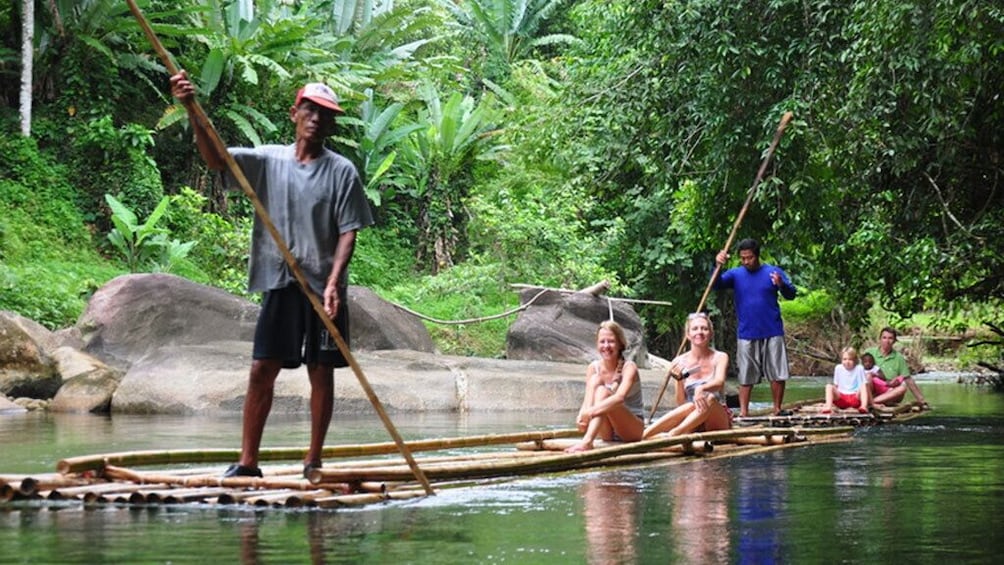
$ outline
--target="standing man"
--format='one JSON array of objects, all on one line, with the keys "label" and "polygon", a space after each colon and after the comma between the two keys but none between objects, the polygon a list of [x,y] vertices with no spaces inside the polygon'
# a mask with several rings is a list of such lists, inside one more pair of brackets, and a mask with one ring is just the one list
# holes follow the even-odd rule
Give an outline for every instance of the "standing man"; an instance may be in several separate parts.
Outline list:
[{"label": "standing man", "polygon": [[918,386],[910,374],[909,366],[905,357],[893,348],[897,340],[897,331],[891,327],[884,327],[880,333],[879,346],[867,349],[865,353],[874,356],[876,366],[880,369],[876,374],[871,376],[870,383],[873,395],[872,404],[898,404],[904,397],[908,389],[922,408],[929,407]]},{"label": "standing man", "polygon": [[[790,300],[796,296],[796,290],[783,270],[773,265],[760,263],[760,248],[757,240],[745,239],[738,244],[741,266],[724,271],[714,282],[714,289],[733,289],[738,329],[737,360],[739,384],[740,416],[746,418],[752,387],[765,377],[770,381],[775,415],[780,412],[784,394],[785,383],[789,376],[788,360],[784,340],[784,330],[778,300],[778,294]],[[717,264],[722,267],[730,256],[724,249],[716,257]]]},{"label": "standing man", "polygon": [[[295,142],[289,146],[267,145],[254,148],[233,148],[227,149],[244,173],[302,270],[310,288],[302,290],[260,217],[255,217],[249,266],[249,291],[264,293],[255,333],[252,362],[243,413],[241,459],[225,471],[224,477],[261,476],[258,461],[261,441],[274,396],[274,384],[280,370],[306,364],[310,382],[311,440],[304,462],[304,475],[321,465],[322,448],[332,415],[334,398],[334,369],[348,364],[304,294],[311,291],[322,297],[325,313],[332,319],[347,344],[349,340],[347,302],[348,266],[354,250],[357,231],[374,223],[358,172],[349,160],[323,146],[326,138],[334,132],[336,114],[344,114],[332,89],[321,83],[309,83],[299,90],[288,116],[295,126]],[[211,142],[207,132],[189,112],[199,151],[211,169],[224,169],[225,159]],[[194,99],[195,91],[184,70],[170,78],[172,95],[186,105]],[[227,179],[232,185],[236,181],[228,174]]]}]

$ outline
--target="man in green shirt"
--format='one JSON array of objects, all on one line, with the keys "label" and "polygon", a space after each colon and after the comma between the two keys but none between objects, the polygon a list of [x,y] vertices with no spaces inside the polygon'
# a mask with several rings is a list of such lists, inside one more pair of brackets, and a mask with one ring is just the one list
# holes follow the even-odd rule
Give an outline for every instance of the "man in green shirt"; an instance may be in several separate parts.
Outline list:
[{"label": "man in green shirt", "polygon": [[871,354],[875,360],[875,367],[867,373],[871,382],[873,397],[872,404],[898,404],[905,396],[908,389],[920,405],[926,409],[928,406],[918,386],[910,374],[910,370],[906,358],[899,352],[894,350],[893,346],[897,340],[897,331],[889,326],[881,329],[879,346],[867,349],[866,353]]}]

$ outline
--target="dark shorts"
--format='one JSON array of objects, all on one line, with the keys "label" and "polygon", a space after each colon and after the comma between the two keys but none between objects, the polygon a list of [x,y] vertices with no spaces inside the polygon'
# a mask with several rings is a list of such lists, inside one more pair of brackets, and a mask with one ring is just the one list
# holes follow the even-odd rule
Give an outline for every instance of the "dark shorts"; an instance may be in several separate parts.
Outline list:
[{"label": "dark shorts", "polygon": [[[329,365],[335,368],[347,367],[348,363],[306,297],[296,284],[270,291],[264,293],[254,337],[253,358],[259,360],[281,360],[283,368],[296,368],[303,364],[311,365],[316,364]],[[349,323],[347,293],[343,293],[334,323],[346,344],[349,344]]]}]

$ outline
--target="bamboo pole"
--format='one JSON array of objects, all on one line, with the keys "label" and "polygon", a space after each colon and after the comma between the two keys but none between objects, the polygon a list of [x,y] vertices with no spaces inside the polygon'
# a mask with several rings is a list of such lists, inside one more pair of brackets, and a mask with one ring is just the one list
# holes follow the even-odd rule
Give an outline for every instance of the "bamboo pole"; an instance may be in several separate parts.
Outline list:
[{"label": "bamboo pole", "polygon": [[[186,487],[215,487],[261,489],[287,489],[310,490],[318,487],[302,479],[281,479],[269,477],[238,477],[224,478],[216,476],[181,476],[158,472],[142,473],[120,467],[108,466],[105,472],[106,477],[114,480],[127,481],[138,484],[162,484]],[[349,489],[348,485],[343,483],[335,484],[324,483],[324,486],[333,490],[340,490]]]},{"label": "bamboo pole", "polygon": [[[763,159],[752,185],[748,190],[745,202],[735,220],[729,235],[722,250],[726,251],[731,247],[740,226],[749,208],[766,171],[769,162],[778,145],[785,130],[794,115],[789,111],[783,114],[778,127]],[[720,273],[722,265],[717,263],[703,293],[697,307],[694,311],[698,312],[702,310],[715,281]],[[655,413],[668,385],[671,375],[668,371],[649,415],[649,422],[653,419]],[[685,334],[674,358],[682,354],[687,341]]]},{"label": "bamboo pole", "polygon": [[109,482],[105,483],[96,483],[80,486],[54,489],[48,492],[47,498],[51,500],[58,500],[78,498],[84,498],[89,494],[95,495],[113,493],[135,488],[134,487],[139,485],[117,482]]},{"label": "bamboo pole", "polygon": [[195,488],[191,489],[174,489],[174,492],[167,493],[163,498],[163,503],[168,504],[175,504],[186,503],[195,501],[202,502],[206,502],[211,498],[216,498],[228,490],[224,488],[209,489],[201,488]]},{"label": "bamboo pole", "polygon": [[[215,150],[224,161],[227,167],[253,205],[262,223],[270,234],[308,300],[332,337],[343,356],[354,372],[360,385],[403,456],[408,462],[416,478],[426,489],[428,494],[434,494],[424,475],[413,459],[399,434],[372,388],[358,363],[332,320],[326,313],[322,304],[310,287],[298,263],[245,176],[219,136],[211,122],[199,103],[194,97],[185,103],[186,109],[206,132]],[[126,0],[132,13],[171,75],[176,75],[179,71],[171,57],[159,40],[134,0]]]},{"label": "bamboo pole", "polygon": [[[518,450],[533,452],[544,451],[563,451],[567,448],[575,444],[578,440],[570,441],[550,440],[542,442],[525,442],[515,445]],[[692,443],[687,449],[706,452],[712,451],[714,447],[712,443],[708,441],[699,440]],[[685,444],[670,446],[660,451],[670,451],[681,452],[685,451]],[[619,445],[622,443],[612,442],[605,442],[600,440],[595,443],[595,447],[602,447]]]},{"label": "bamboo pole", "polygon": [[285,494],[288,495],[290,491],[289,489],[273,489],[269,490],[231,490],[218,496],[218,503],[226,505],[240,503],[247,503],[248,500],[260,498],[264,496]]},{"label": "bamboo pole", "polygon": [[[155,465],[222,462],[231,461],[240,455],[240,449],[196,449],[192,450],[149,450],[87,455],[62,459],[56,465],[58,472],[63,474],[80,473],[87,471],[99,471],[108,465],[123,467]],[[427,451],[479,446],[510,444],[521,441],[542,441],[548,439],[578,436],[582,434],[574,429],[552,430],[480,435],[450,438],[439,438],[411,441],[406,444],[410,451]],[[321,451],[324,458],[339,458],[396,453],[399,449],[394,441],[366,444],[352,444],[326,447]],[[307,449],[297,447],[261,448],[259,459],[265,461],[302,459]]]},{"label": "bamboo pole", "polygon": [[98,489],[83,493],[83,501],[86,506],[102,504],[113,502],[119,497],[123,495],[129,495],[134,492],[146,488],[146,485],[116,483],[117,489],[108,489],[110,490]]},{"label": "bamboo pole", "polygon": [[[427,467],[427,475],[438,479],[478,478],[512,474],[543,473],[577,467],[585,463],[598,461],[626,454],[642,453],[697,441],[729,441],[735,438],[761,436],[765,434],[796,433],[792,430],[773,429],[769,430],[747,428],[688,434],[671,437],[659,437],[642,441],[597,448],[583,452],[558,454],[523,460],[515,459],[458,465],[435,465]],[[315,469],[307,478],[312,482],[331,481],[386,480],[402,480],[403,476],[399,469],[391,468],[342,469]]]}]

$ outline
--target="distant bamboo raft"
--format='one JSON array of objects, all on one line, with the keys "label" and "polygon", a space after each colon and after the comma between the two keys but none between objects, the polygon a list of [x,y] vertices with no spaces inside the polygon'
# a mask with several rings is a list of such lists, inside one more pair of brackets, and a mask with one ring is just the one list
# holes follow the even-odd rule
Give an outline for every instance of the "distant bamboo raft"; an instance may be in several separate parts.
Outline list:
[{"label": "distant bamboo raft", "polygon": [[[302,478],[302,466],[290,463],[303,456],[303,448],[262,449],[262,461],[281,461],[285,463],[262,468],[264,477],[221,477],[212,473],[219,470],[191,467],[205,463],[233,461],[237,455],[234,450],[180,450],[130,452],[92,455],[61,460],[56,465],[60,472],[31,475],[0,475],[0,506],[26,500],[64,504],[145,506],[187,504],[295,508],[336,508],[410,499],[427,495],[392,442],[325,447],[325,466]],[[852,427],[831,427],[824,429],[753,427],[668,437],[664,435],[633,443],[597,442],[593,450],[568,454],[562,450],[582,438],[578,430],[558,430],[434,439],[407,442],[412,451],[436,451],[416,460],[436,488],[468,488],[523,476],[574,472],[597,468],[684,463],[698,459],[737,456],[766,450],[849,440]],[[137,469],[157,465],[174,465],[171,469]]]},{"label": "distant bamboo raft", "polygon": [[738,427],[751,426],[821,428],[839,426],[859,427],[906,421],[921,415],[930,409],[926,406],[919,403],[908,403],[887,407],[873,407],[866,413],[859,413],[856,409],[844,410],[833,408],[830,414],[823,413],[824,402],[821,398],[786,404],[778,415],[774,415],[770,409],[751,413],[751,416],[734,418],[733,423]]}]

